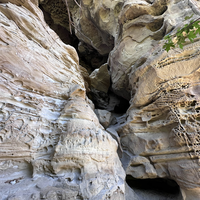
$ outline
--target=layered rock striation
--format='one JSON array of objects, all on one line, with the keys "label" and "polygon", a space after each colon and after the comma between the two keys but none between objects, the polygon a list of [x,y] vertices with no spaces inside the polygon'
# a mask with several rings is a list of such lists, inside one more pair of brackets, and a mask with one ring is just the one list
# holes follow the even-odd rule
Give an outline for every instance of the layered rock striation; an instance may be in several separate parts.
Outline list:
[{"label": "layered rock striation", "polygon": [[117,150],[117,143],[104,129],[100,124],[93,110],[93,104],[86,96],[86,91],[84,77],[84,71],[79,65],[79,59],[74,48],[63,43],[54,31],[50,29],[44,20],[43,14],[36,3],[35,4],[31,1],[0,1],[0,67],[0,109],[0,143],[1,147],[0,154],[0,182],[1,186],[0,193],[1,199],[103,199],[123,199],[124,193],[124,180],[125,174],[116,152]]},{"label": "layered rock striation", "polygon": [[[116,199],[179,199],[189,200],[199,199],[199,138],[200,108],[199,97],[200,93],[199,76],[199,56],[200,48],[199,37],[191,44],[189,39],[182,50],[177,48],[167,52],[163,50],[163,37],[167,34],[175,34],[177,30],[190,21],[185,21],[185,16],[191,16],[194,20],[199,19],[200,11],[200,4],[195,0],[127,0],[105,1],[87,0],[78,1],[72,0],[42,0],[38,1],[0,0],[0,138],[0,196],[4,199],[12,200],[21,199],[89,199],[93,200]],[[182,193],[172,196],[165,194],[156,195],[151,192],[146,193],[133,187],[128,180],[134,181],[139,179],[175,181],[179,186]],[[38,3],[55,24],[57,28],[61,25],[66,31],[67,37],[72,30],[80,41],[76,51],[72,46],[63,43],[55,32],[49,28],[39,7]],[[95,64],[94,68],[100,67],[89,75],[86,69],[80,66],[77,51],[83,55],[92,58],[91,53],[97,52],[103,60]],[[128,111],[124,102],[128,100],[130,104]],[[119,104],[123,111],[116,113]],[[126,100],[120,102],[117,95]],[[95,106],[87,96],[94,100]]]},{"label": "layered rock striation", "polygon": [[[194,44],[187,42],[183,49],[176,49],[166,52],[162,49],[163,41],[155,47],[151,48],[150,52],[145,55],[146,59],[137,61],[132,65],[129,77],[129,81],[132,95],[131,104],[127,112],[127,120],[124,125],[117,129],[120,135],[122,147],[125,148],[123,161],[127,174],[133,177],[142,179],[151,178],[167,178],[175,180],[180,187],[183,199],[199,199],[199,181],[197,180],[199,176],[199,93],[199,79],[197,74],[199,73],[199,38],[197,38]],[[175,10],[180,13],[176,6],[180,8],[184,8],[184,12],[189,14],[194,13],[194,19],[199,19],[199,8],[196,1],[176,1],[176,4],[168,4],[168,13]],[[177,26],[184,26],[177,24],[171,34],[173,35],[177,30]],[[174,23],[178,18],[174,18]]]}]

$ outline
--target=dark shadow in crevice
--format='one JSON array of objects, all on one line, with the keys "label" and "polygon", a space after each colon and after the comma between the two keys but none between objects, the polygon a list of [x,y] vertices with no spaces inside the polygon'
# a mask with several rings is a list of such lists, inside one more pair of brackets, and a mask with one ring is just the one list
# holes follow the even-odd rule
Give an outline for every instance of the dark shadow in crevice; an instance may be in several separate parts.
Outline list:
[{"label": "dark shadow in crevice", "polygon": [[119,104],[115,106],[114,111],[114,112],[118,114],[122,114],[126,113],[126,112],[130,106],[129,101],[121,97],[118,97],[120,101],[120,103]]},{"label": "dark shadow in crevice", "polygon": [[59,24],[54,23],[54,21],[52,18],[50,13],[44,10],[43,5],[39,5],[39,7],[42,11],[44,15],[44,18],[46,22],[52,30],[54,30],[60,38],[65,44],[73,46],[76,50],[78,54],[79,58],[80,65],[87,69],[89,73],[90,74],[94,69],[98,68],[102,65],[106,63],[108,58],[108,54],[104,55],[99,54],[98,51],[88,44],[85,43],[81,41],[76,37],[75,32],[73,26],[71,27],[72,29],[72,35],[70,32],[66,27],[70,26],[69,25],[67,19],[64,25],[62,26]]},{"label": "dark shadow in crevice", "polygon": [[130,105],[128,100],[125,99],[115,94],[111,91],[109,89],[109,92],[107,93],[100,91],[96,90],[92,88],[89,94],[89,97],[95,105],[95,109],[102,109],[118,114],[122,114],[126,113],[126,112]]},{"label": "dark shadow in crevice", "polygon": [[[74,29],[72,25],[72,35],[68,29],[69,25],[68,19],[66,15],[66,9],[59,9],[62,5],[59,0],[55,1],[52,0],[48,2],[53,5],[40,4],[39,7],[42,11],[44,15],[44,19],[51,29],[55,31],[62,41],[66,44],[73,46],[76,50],[78,54],[79,58],[79,64],[87,70],[89,74],[95,69],[99,68],[103,64],[107,63],[109,54],[102,55],[95,49],[90,45],[80,40],[76,37]],[[88,95],[95,105],[95,109],[104,109],[118,114],[122,114],[126,113],[126,112],[129,107],[129,101],[113,93],[115,92],[110,91],[107,93],[91,89],[91,91]],[[59,20],[55,17],[60,17],[63,16],[64,20]],[[58,11],[58,16],[54,14]],[[58,5],[58,8],[55,6]]]},{"label": "dark shadow in crevice", "polygon": [[79,40],[78,39],[74,33],[73,31],[71,35],[70,32],[64,27],[58,24],[54,23],[53,19],[52,18],[50,13],[46,12],[42,6],[43,5],[39,5],[39,7],[42,11],[44,15],[45,22],[48,24],[51,29],[55,31],[60,38],[64,43],[72,46],[76,49],[78,49]]},{"label": "dark shadow in crevice", "polygon": [[80,60],[80,65],[88,69],[89,74],[95,69],[99,68],[99,67],[107,62],[108,58],[108,54],[104,55],[99,54],[98,51],[88,44],[84,43],[85,42],[80,42],[77,50]]},{"label": "dark shadow in crevice", "polygon": [[177,200],[181,198],[181,195],[180,188],[176,182],[170,179],[154,178],[156,179],[136,179],[129,175],[126,176],[126,181],[129,186],[137,193],[143,193],[152,194],[156,195],[163,196],[163,199],[167,199],[170,198],[175,199]]}]

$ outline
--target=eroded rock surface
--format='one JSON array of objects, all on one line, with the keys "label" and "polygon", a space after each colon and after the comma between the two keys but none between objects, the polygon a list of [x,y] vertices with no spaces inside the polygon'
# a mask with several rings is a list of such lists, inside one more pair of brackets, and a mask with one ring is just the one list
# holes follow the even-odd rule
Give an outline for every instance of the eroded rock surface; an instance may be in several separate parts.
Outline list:
[{"label": "eroded rock surface", "polygon": [[[199,71],[199,42],[196,42],[195,45],[187,45],[183,51],[177,52],[175,50],[168,53],[161,51],[154,57],[153,56],[143,65],[139,68],[132,71],[130,77],[133,91],[137,87],[136,92],[132,100],[132,104],[128,111],[128,117],[126,125],[120,130],[122,146],[126,147],[129,146],[129,150],[135,157],[131,157],[127,173],[137,178],[151,178],[159,177],[164,178],[168,177],[173,179],[178,183],[187,199],[191,198],[188,191],[191,189],[198,191],[199,184],[196,178],[200,175],[197,171],[199,168],[198,160],[199,156],[198,143],[199,145],[199,99],[198,95],[199,81],[198,75]],[[138,172],[138,162],[143,169],[140,176]],[[192,199],[198,199],[198,195]],[[140,160],[136,163],[135,158]],[[145,163],[148,163],[148,169]]]},{"label": "eroded rock surface", "polygon": [[30,1],[20,2],[22,1],[0,1],[0,89],[0,143],[1,147],[0,154],[0,193],[1,199],[49,199],[124,199],[124,193],[125,189],[124,182],[125,175],[117,154],[117,143],[104,129],[100,124],[93,110],[93,106],[90,100],[86,97],[86,93],[84,77],[84,70],[79,67],[79,59],[74,48],[61,42],[60,38],[50,29],[43,19],[43,15],[38,6]]},{"label": "eroded rock surface", "polygon": [[[126,123],[118,129],[121,139],[122,148],[126,149],[124,153],[122,161],[126,170],[127,174],[133,177],[142,179],[151,178],[169,178],[175,180],[180,187],[183,199],[199,199],[199,190],[200,186],[198,181],[199,171],[199,106],[199,37],[194,44],[187,44],[183,50],[179,49],[172,50],[168,53],[162,49],[162,42],[148,53],[146,57],[148,57],[144,63],[135,63],[132,67],[129,77],[129,81],[132,94],[131,105],[127,112],[128,117]],[[169,10],[178,5],[187,10],[188,13],[194,12],[194,19],[199,18],[199,9],[195,1],[180,1],[176,4],[167,6]],[[175,22],[178,18],[174,18]]]},{"label": "eroded rock surface", "polygon": [[[39,0],[40,4],[56,25],[64,27],[68,35],[71,28],[75,27],[74,31],[80,42],[78,48],[83,57],[88,55],[88,59],[92,59],[94,50],[100,55],[99,59],[93,58],[93,68],[97,68],[107,62],[108,66],[104,65],[89,75],[85,69],[79,65],[79,59],[74,48],[68,45],[63,44],[59,38],[48,26],[45,22],[37,1],[0,0],[0,60],[1,64],[0,73],[0,128],[0,140],[1,144],[0,157],[0,192],[2,199],[89,199],[93,200],[116,199],[165,199],[192,200],[200,199],[199,192],[200,185],[199,180],[199,112],[200,108],[199,99],[200,92],[199,77],[199,61],[200,43],[198,37],[193,45],[188,41],[183,50],[177,49],[172,50],[168,53],[162,49],[164,35],[169,33],[173,34],[188,21],[184,21],[185,16],[193,15],[193,19],[199,18],[200,13],[199,9],[200,3],[195,0],[140,0],[112,1],[84,0],[80,1],[70,0]],[[137,179],[164,180],[169,183],[166,187],[174,183],[167,179],[172,179],[180,186],[181,192],[171,195],[163,193],[145,192],[134,187],[132,183]],[[105,110],[99,116],[100,121],[107,131],[101,126],[97,117],[94,112],[94,107]],[[95,105],[86,97],[86,90],[94,101]],[[105,121],[100,118],[108,114],[110,118]],[[130,100],[130,106],[126,113],[127,101]],[[116,116],[111,122],[110,115]],[[126,100],[120,100],[117,95]],[[125,172],[127,182],[129,186],[125,182]],[[105,59],[109,53],[108,61]]]},{"label": "eroded rock surface", "polygon": [[109,65],[105,64],[103,65],[98,69],[94,70],[90,75],[90,77],[91,87],[95,89],[96,90],[106,93],[108,93],[108,92],[110,85],[110,74],[108,70],[108,66]]},{"label": "eroded rock surface", "polygon": [[[172,31],[172,35],[180,27],[184,25],[184,17],[193,14],[193,19],[199,18],[199,2],[194,0],[174,1],[154,0],[156,1],[118,1],[118,4],[105,1],[99,3],[93,8],[95,1],[85,2],[84,0],[82,5],[83,9],[79,16],[89,16],[88,19],[97,24],[97,29],[102,30],[114,38],[114,47],[109,56],[109,62],[112,84],[112,88],[115,93],[127,99],[131,99],[131,105],[127,112],[127,119],[124,125],[116,126],[121,138],[121,143],[124,150],[122,161],[127,174],[137,178],[145,179],[148,178],[169,178],[175,180],[179,185],[181,189],[183,199],[199,199],[199,184],[197,179],[199,166],[198,162],[199,154],[198,146],[199,144],[199,116],[198,112],[199,106],[199,96],[198,98],[199,84],[198,72],[199,66],[199,38],[196,39],[195,43],[186,45],[184,50],[174,50],[167,54],[162,49],[163,42],[162,37]],[[73,5],[74,22],[78,28],[79,32],[85,33],[82,22],[79,22],[78,13],[79,8]],[[117,4],[120,8],[115,16],[118,20],[117,24],[112,22],[112,29],[109,25],[113,18],[113,9]],[[103,51],[93,45],[91,41],[96,41],[92,35],[90,41],[83,39],[86,43],[90,44],[100,52]],[[101,15],[102,7],[104,8],[104,15]],[[105,22],[106,17],[110,19]],[[108,16],[106,11],[110,11]],[[86,11],[84,9],[91,8]]]}]

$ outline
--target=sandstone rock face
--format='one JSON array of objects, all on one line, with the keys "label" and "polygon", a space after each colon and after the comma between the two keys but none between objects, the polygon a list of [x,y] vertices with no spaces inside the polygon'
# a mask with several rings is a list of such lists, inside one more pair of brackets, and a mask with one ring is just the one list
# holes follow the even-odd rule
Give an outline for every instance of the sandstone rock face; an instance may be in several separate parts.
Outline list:
[{"label": "sandstone rock face", "polygon": [[[78,49],[85,57],[87,50],[92,53],[89,48],[94,49],[102,56],[109,54],[108,61],[103,60],[104,65],[90,74],[83,67],[79,66],[79,59],[75,49],[71,46],[64,44],[45,22],[43,15],[39,8],[38,1],[0,0],[0,122],[0,196],[4,199],[12,200],[43,199],[54,200],[58,199],[121,200],[163,199],[190,200],[200,199],[199,164],[200,91],[199,76],[199,68],[200,36],[193,45],[188,41],[183,50],[177,48],[166,53],[162,48],[164,43],[163,38],[168,33],[173,34],[188,21],[184,21],[185,16],[193,15],[193,19],[199,18],[200,12],[200,3],[196,0],[114,0],[84,0],[80,1],[70,0],[39,0],[40,4],[58,27],[62,26],[69,31],[74,27],[74,31],[80,42]],[[133,182],[140,179],[145,180],[173,180],[180,186],[181,194],[170,196],[141,191],[133,186]],[[126,113],[115,113],[117,105],[121,104],[117,94],[130,102],[130,106]],[[92,93],[95,98],[94,105],[86,94]],[[97,109],[95,115],[95,106],[103,110]],[[111,116],[116,116],[111,122]],[[93,68],[98,68],[96,63]]]},{"label": "sandstone rock face", "polygon": [[[40,2],[43,6],[46,11],[51,13],[51,15],[55,23],[62,25],[69,29],[69,24],[67,23],[69,20],[67,12],[65,5],[67,4],[71,14],[72,19],[73,17],[73,22],[72,26],[74,26],[76,31],[76,35],[80,40],[90,44],[93,48],[97,49],[100,54],[103,55],[108,54],[112,50],[113,46],[113,38],[110,33],[116,34],[116,27],[113,27],[113,24],[117,25],[117,20],[115,12],[119,12],[119,6],[118,1],[112,3],[112,9],[107,8],[110,6],[110,1],[106,1],[102,2],[97,0],[93,1],[84,0],[79,3],[77,1],[71,0],[64,1],[60,0],[40,0]],[[102,24],[106,29],[105,31],[100,28]],[[112,10],[112,15],[109,14]],[[109,19],[111,15],[112,19]]]},{"label": "sandstone rock face", "polygon": [[[142,179],[151,178],[169,178],[174,180],[179,184],[182,194],[182,199],[199,199],[199,180],[197,180],[199,176],[199,96],[199,43],[198,38],[194,44],[187,44],[183,50],[178,49],[172,50],[168,53],[162,49],[163,42],[155,47],[150,49],[152,50],[144,56],[147,58],[142,62],[137,61],[132,65],[129,77],[129,81],[132,94],[131,105],[127,112],[128,118],[124,125],[117,129],[121,137],[122,148],[125,149],[122,161],[127,174],[133,177]],[[194,19],[199,18],[199,10],[197,2],[193,1],[176,1],[177,4],[168,4],[168,13],[175,10],[181,13],[177,7],[178,5],[189,13],[194,12]],[[181,18],[174,18],[175,22]],[[176,27],[172,34],[176,32]]]},{"label": "sandstone rock face", "polygon": [[[199,176],[199,166],[198,160],[199,156],[199,93],[199,63],[199,41],[194,44],[186,45],[184,50],[178,52],[174,50],[167,54],[158,48],[154,51],[155,55],[148,59],[146,63],[130,73],[130,81],[132,84],[132,89],[137,91],[132,99],[132,104],[127,113],[128,117],[126,124],[118,130],[121,135],[122,146],[128,148],[128,159],[130,159],[130,164],[127,165],[126,173],[136,178],[151,178],[156,177],[173,179],[178,183],[181,188],[184,199],[199,199],[199,181],[195,178]],[[142,170],[137,168],[139,163]]]},{"label": "sandstone rock face", "polygon": [[0,154],[0,193],[1,199],[49,199],[124,199],[124,181],[125,175],[117,154],[117,143],[103,128],[100,124],[93,110],[93,106],[86,96],[85,81],[84,82],[83,71],[79,66],[79,59],[74,48],[61,42],[59,38],[48,26],[43,19],[43,15],[38,6],[31,1],[0,1],[0,85],[0,143],[1,147]]},{"label": "sandstone rock face", "polygon": [[110,125],[112,118],[111,119],[112,115],[111,112],[110,112],[106,110],[96,109],[95,112],[98,118],[100,123],[101,123],[104,128],[106,128]]},{"label": "sandstone rock face", "polygon": [[[116,126],[121,138],[121,143],[124,150],[122,160],[126,174],[136,178],[144,179],[149,178],[169,178],[175,180],[179,185],[181,189],[183,199],[199,199],[199,181],[197,181],[199,165],[198,163],[199,153],[198,147],[199,143],[199,116],[198,112],[199,108],[199,63],[199,46],[198,37],[195,44],[187,44],[183,50],[174,50],[169,53],[163,52],[162,47],[162,37],[170,32],[175,33],[178,28],[184,25],[184,17],[188,15],[194,14],[193,19],[199,18],[199,2],[194,0],[184,1],[177,0],[173,1],[155,0],[153,1],[120,1],[113,3],[106,1],[98,3],[91,1],[82,1],[82,12],[78,12],[79,8],[74,4],[72,14],[78,32],[86,33],[88,29],[83,24],[84,19],[86,23],[90,20],[97,25],[97,29],[106,33],[114,38],[114,47],[109,56],[109,63],[112,82],[112,88],[115,93],[127,99],[131,99],[131,105],[127,112],[127,119],[124,125]],[[90,44],[100,52],[103,51],[91,42],[98,40],[93,38],[97,33],[95,31],[88,36],[91,40],[83,39],[86,43]],[[117,4],[119,9],[117,14],[112,12]],[[117,16],[118,20],[117,24],[113,23],[113,16]],[[104,11],[102,16],[102,6]],[[111,19],[106,21],[107,18]]]}]

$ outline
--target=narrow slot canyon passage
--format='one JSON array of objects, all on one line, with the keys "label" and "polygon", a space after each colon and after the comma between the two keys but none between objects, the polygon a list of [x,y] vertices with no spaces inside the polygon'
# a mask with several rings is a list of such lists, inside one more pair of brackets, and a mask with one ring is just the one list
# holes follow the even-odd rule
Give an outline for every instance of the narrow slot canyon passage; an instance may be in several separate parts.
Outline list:
[{"label": "narrow slot canyon passage", "polygon": [[[42,5],[40,5],[45,17],[45,20],[50,27],[57,33],[63,42],[72,46],[75,48],[79,56],[79,61],[80,65],[86,69],[89,77],[87,77],[88,87],[87,95],[94,104],[95,108],[95,112],[100,122],[104,127],[106,129],[115,126],[119,123],[125,123],[125,118],[122,117],[125,116],[126,112],[130,105],[129,100],[119,96],[113,92],[112,87],[112,82],[110,76],[110,67],[107,63],[110,51],[106,55],[102,55],[95,49],[90,45],[78,39],[75,34],[76,30],[72,26],[72,34],[70,34],[68,20],[65,20],[65,24],[61,25],[57,25],[54,23],[55,19],[53,20],[50,13],[46,12]],[[149,200],[153,199],[172,200],[182,200],[182,198],[179,187],[175,181],[167,179],[155,178],[157,179],[136,179],[131,176],[127,175],[125,181],[141,199]],[[109,74],[109,78],[105,79],[110,84],[106,84],[105,89],[100,88],[99,85],[98,80],[93,77],[101,73],[103,74],[98,78],[101,79],[104,75],[105,77]],[[164,19],[162,18],[157,20],[161,23],[157,27],[156,31],[162,27]],[[101,67],[108,73],[99,72]],[[142,58],[145,61],[140,63],[140,65],[146,62],[147,58]],[[93,83],[93,82],[97,81],[97,84]],[[49,6],[43,5],[47,8]],[[160,35],[159,38],[163,38]],[[167,10],[165,9],[163,13]],[[61,15],[63,14],[61,10]],[[69,16],[64,16],[67,18]],[[119,156],[121,156],[119,152]]]},{"label": "narrow slot canyon passage", "polygon": [[[78,39],[75,34],[76,29],[72,25],[72,33],[70,33],[69,28],[68,15],[67,17],[63,10],[60,10],[60,15],[66,18],[63,23],[58,22],[57,24],[55,23],[56,19],[52,19],[51,14],[44,10],[45,7],[48,10],[52,11],[51,6],[41,4],[39,7],[42,11],[46,22],[50,27],[52,29],[57,33],[60,38],[65,44],[73,46],[76,50],[78,54],[80,66],[84,67],[87,71],[89,76],[95,69],[99,69],[101,66],[106,64],[108,60],[108,54],[102,55],[95,49],[91,46]],[[91,84],[91,80],[87,76],[87,80],[89,87],[89,91],[87,91],[87,95],[94,104],[96,109],[105,110],[117,115],[118,117],[125,114],[130,105],[128,100],[124,98],[119,96],[112,91],[112,81],[108,80],[109,83],[106,86],[105,90],[99,90],[95,88]],[[109,67],[107,64],[107,72],[110,77]],[[98,83],[98,79],[93,81],[97,81],[97,85],[102,83]],[[58,4],[63,4],[59,1],[57,1]],[[101,82],[102,77],[99,77]]]},{"label": "narrow slot canyon passage", "polygon": [[[25,1],[15,0],[2,0],[0,4],[0,115],[0,197],[4,200],[48,200],[52,199],[95,200],[191,200],[200,199],[200,166],[199,162],[200,154],[199,148],[200,142],[200,91],[199,67],[200,37],[200,21],[200,3],[195,0],[142,0],[136,1],[124,0],[29,0]],[[166,41],[176,42],[177,30],[187,30],[194,33],[196,38],[191,42],[191,35],[184,34],[180,35],[186,42],[181,49],[176,43],[168,52]],[[198,27],[190,29],[194,24]]]}]

